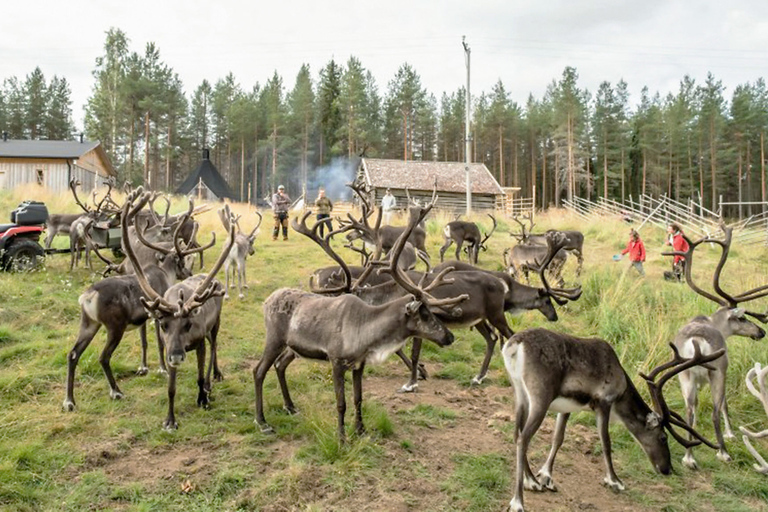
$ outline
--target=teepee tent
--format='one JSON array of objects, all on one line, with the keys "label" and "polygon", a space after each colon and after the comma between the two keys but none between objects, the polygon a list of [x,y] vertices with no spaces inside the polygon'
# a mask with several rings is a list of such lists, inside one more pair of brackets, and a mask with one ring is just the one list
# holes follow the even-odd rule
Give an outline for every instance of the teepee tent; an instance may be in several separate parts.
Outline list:
[{"label": "teepee tent", "polygon": [[205,200],[223,200],[227,198],[232,200],[236,199],[229,187],[224,179],[210,160],[209,150],[204,148],[202,160],[196,170],[191,173],[177,189],[175,193],[191,196]]}]

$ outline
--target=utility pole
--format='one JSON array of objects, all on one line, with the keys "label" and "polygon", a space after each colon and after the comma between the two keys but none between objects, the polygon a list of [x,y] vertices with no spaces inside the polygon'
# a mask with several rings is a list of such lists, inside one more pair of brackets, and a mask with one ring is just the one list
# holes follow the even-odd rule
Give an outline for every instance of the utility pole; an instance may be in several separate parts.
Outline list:
[{"label": "utility pole", "polygon": [[470,130],[470,108],[471,103],[470,86],[470,49],[468,45],[465,41],[465,36],[462,36],[462,44],[464,49],[467,74],[466,97],[465,132],[465,163],[466,185],[466,215],[468,220],[472,210],[472,205],[470,169],[470,153],[471,149]]}]

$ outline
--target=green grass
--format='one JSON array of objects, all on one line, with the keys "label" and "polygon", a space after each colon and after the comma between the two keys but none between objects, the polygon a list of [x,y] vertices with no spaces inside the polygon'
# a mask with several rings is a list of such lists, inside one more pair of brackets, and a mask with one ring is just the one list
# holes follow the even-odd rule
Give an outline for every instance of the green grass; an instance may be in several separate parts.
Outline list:
[{"label": "green grass", "polygon": [[[76,412],[63,412],[68,352],[75,341],[79,320],[78,295],[101,276],[80,267],[70,274],[68,255],[49,256],[42,270],[26,274],[0,274],[0,510],[340,510],[375,507],[376,502],[429,510],[501,510],[511,496],[513,453],[510,424],[502,425],[493,447],[457,453],[424,452],[423,444],[435,431],[447,432],[476,420],[478,429],[486,429],[489,418],[419,401],[428,394],[441,394],[454,381],[465,393],[482,360],[486,344],[475,331],[457,330],[455,344],[447,349],[425,342],[421,353],[432,378],[424,383],[410,404],[398,402],[393,383],[391,395],[371,396],[370,379],[407,379],[403,365],[395,360],[367,371],[364,392],[365,436],[355,437],[350,375],[347,384],[347,445],[337,443],[335,399],[329,364],[299,359],[288,370],[289,385],[300,414],[286,415],[274,372],[265,379],[265,414],[277,435],[263,435],[253,425],[254,392],[251,369],[262,352],[264,336],[263,301],[275,288],[306,285],[311,269],[330,264],[327,257],[307,240],[293,232],[289,242],[269,242],[267,218],[254,255],[248,262],[249,287],[244,300],[229,299],[224,308],[218,355],[225,380],[214,385],[211,410],[197,409],[193,358],[180,369],[176,400],[177,432],[161,430],[167,404],[165,376],[159,375],[154,335],[150,328],[150,376],[135,376],[140,354],[137,331],[127,332],[111,363],[125,399],[112,402],[98,359],[106,339],[101,331],[79,361],[76,377]],[[587,226],[561,211],[537,217],[537,228],[581,228],[587,236],[582,299],[559,310],[560,322],[550,323],[536,312],[508,318],[515,331],[541,326],[579,336],[600,336],[612,344],[643,395],[647,393],[636,374],[669,359],[671,353],[667,345],[681,325],[695,315],[714,311],[713,305],[684,286],[663,282],[660,274],[670,263],[660,255],[664,232],[648,227],[641,233],[649,253],[644,280],[609,257],[625,244],[626,226],[611,220]],[[737,439],[728,444],[734,463],[720,464],[709,449],[696,448],[701,470],[695,474],[680,467],[682,448],[672,446],[677,473],[665,480],[654,474],[641,449],[621,425],[611,427],[617,471],[629,488],[623,498],[640,508],[671,511],[759,509],[768,499],[768,480],[751,470],[752,459]],[[759,403],[747,392],[742,378],[754,362],[768,363],[767,342],[733,338],[729,343],[728,397],[733,425],[763,429],[768,421]],[[723,279],[726,289],[736,292],[764,283],[768,268],[765,248],[735,250]],[[513,400],[500,357],[494,355],[484,389],[500,390],[498,407],[511,412]],[[503,220],[480,259],[485,268],[498,268],[513,222]],[[698,282],[706,284],[718,253],[703,246],[694,273]],[[427,221],[429,252],[437,257],[445,216]],[[710,397],[705,389],[700,399],[700,429],[712,438]],[[0,191],[0,214],[12,210],[30,191],[13,194]],[[203,215],[201,233],[221,232],[214,211]],[[43,197],[52,211],[74,211],[65,198]],[[678,385],[673,381],[667,394],[672,408],[683,410]],[[570,454],[583,449],[566,440],[558,460],[567,465]],[[594,416],[580,413],[572,421],[594,430]],[[425,499],[417,491],[401,490],[404,482],[416,488],[431,487],[435,492]],[[446,460],[437,474],[431,460],[440,454]],[[748,307],[765,312],[766,300]],[[484,229],[490,229],[488,217],[477,216]],[[568,281],[574,281],[572,263],[567,264]],[[660,483],[671,489],[658,497]],[[765,442],[757,448],[768,453]]]}]

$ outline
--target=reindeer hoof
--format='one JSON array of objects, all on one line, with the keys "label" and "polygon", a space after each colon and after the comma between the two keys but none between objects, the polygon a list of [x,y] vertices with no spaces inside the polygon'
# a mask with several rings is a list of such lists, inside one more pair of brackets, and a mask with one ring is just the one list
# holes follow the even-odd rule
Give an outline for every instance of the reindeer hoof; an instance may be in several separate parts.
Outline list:
[{"label": "reindeer hoof", "polygon": [[146,376],[149,372],[149,371],[148,367],[144,366],[137,368],[136,374],[139,376]]},{"label": "reindeer hoof", "polygon": [[214,381],[219,382],[223,381],[224,379],[224,378],[223,374],[219,371],[214,371]]},{"label": "reindeer hoof", "polygon": [[178,429],[178,424],[175,420],[171,419],[166,419],[164,423],[163,424],[163,429],[169,432],[171,432]]},{"label": "reindeer hoof", "polygon": [[682,462],[683,466],[691,470],[698,470],[698,466],[693,456],[691,456],[687,455],[683,457]]},{"label": "reindeer hoof", "polygon": [[478,376],[474,376],[471,381],[471,385],[481,385],[485,377],[485,376],[482,377]]},{"label": "reindeer hoof", "polygon": [[540,492],[544,490],[540,482],[533,477],[525,476],[523,483],[525,489],[531,491]]},{"label": "reindeer hoof", "polygon": [[63,402],[63,407],[64,411],[70,412],[74,411],[76,407],[74,401],[67,399]]},{"label": "reindeer hoof", "polygon": [[722,462],[731,462],[733,458],[729,455],[727,451],[723,450],[719,450],[716,455],[717,458]]},{"label": "reindeer hoof", "polygon": [[524,512],[524,509],[522,503],[516,498],[514,498],[514,499],[510,501],[508,510],[511,512]]},{"label": "reindeer hoof", "polygon": [[402,386],[398,391],[398,393],[410,393],[415,392],[418,387],[418,383],[409,383],[407,384]]},{"label": "reindeer hoof", "polygon": [[557,488],[553,480],[550,475],[539,472],[537,475],[537,478],[544,488],[548,490],[553,492],[557,492]]},{"label": "reindeer hoof", "polygon": [[606,476],[603,481],[604,485],[605,485],[610,489],[615,492],[625,491],[625,487],[620,480],[614,480]]},{"label": "reindeer hoof", "polygon": [[298,415],[300,411],[295,406],[291,407],[285,407],[284,405],[283,410],[285,410],[287,414],[292,415]]},{"label": "reindeer hoof", "polygon": [[124,394],[118,390],[110,390],[110,398],[114,400],[119,400],[124,398]]},{"label": "reindeer hoof", "polygon": [[160,367],[157,371],[157,373],[163,375],[167,376],[168,373],[166,368],[162,367]]},{"label": "reindeer hoof", "polygon": [[428,373],[424,364],[423,363],[419,363],[418,368],[418,376],[419,380],[427,380],[429,377]]},{"label": "reindeer hoof", "polygon": [[267,434],[275,434],[275,430],[269,425],[265,423],[266,424],[260,424],[256,423],[262,433]]},{"label": "reindeer hoof", "polygon": [[724,439],[735,439],[735,437],[736,437],[732,431],[728,431],[723,434]]},{"label": "reindeer hoof", "polygon": [[241,300],[245,298],[245,295],[241,293],[241,294],[238,295],[239,299],[241,299]]},{"label": "reindeer hoof", "polygon": [[222,297],[226,300],[228,300],[230,298],[229,294],[226,294]]}]

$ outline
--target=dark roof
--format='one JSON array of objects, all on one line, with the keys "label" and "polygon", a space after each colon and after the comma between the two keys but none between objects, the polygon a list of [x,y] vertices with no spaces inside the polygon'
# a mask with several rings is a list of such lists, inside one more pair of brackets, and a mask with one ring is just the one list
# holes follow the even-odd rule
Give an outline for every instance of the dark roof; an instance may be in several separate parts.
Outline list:
[{"label": "dark roof", "polygon": [[65,159],[76,159],[99,146],[101,142],[95,141],[86,141],[82,142],[74,141],[46,140],[22,140],[10,139],[4,141],[0,138],[0,157],[13,158],[42,158]]},{"label": "dark roof", "polygon": [[[432,191],[436,179],[438,192],[466,193],[466,180],[465,163],[455,162],[408,161],[362,158],[362,165],[363,174],[368,185],[377,188],[389,188]],[[503,193],[500,186],[483,163],[469,163],[469,169],[472,186],[472,193],[499,195]]]},{"label": "dark roof", "polygon": [[176,193],[185,195],[190,193],[198,184],[201,179],[206,186],[220,199],[227,198],[236,199],[228,185],[216,168],[208,158],[203,158],[195,171],[191,173],[177,189]]}]

